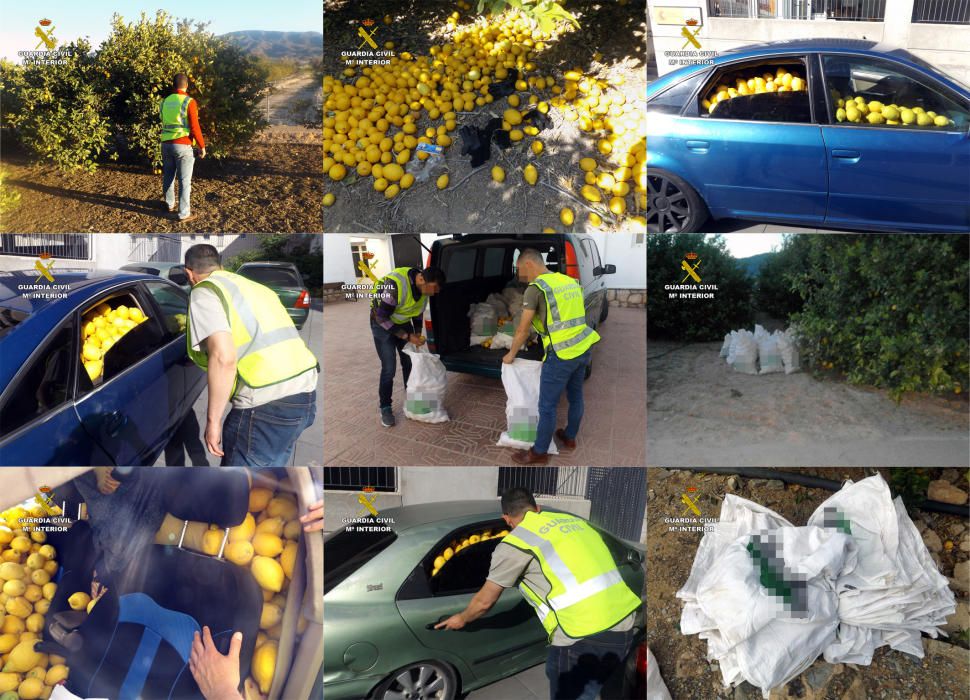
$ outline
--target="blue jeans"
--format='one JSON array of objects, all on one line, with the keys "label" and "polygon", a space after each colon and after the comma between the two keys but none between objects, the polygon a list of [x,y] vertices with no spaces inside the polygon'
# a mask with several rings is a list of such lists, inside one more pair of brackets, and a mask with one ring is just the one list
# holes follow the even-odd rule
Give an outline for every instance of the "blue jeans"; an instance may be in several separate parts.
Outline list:
[{"label": "blue jeans", "polygon": [[173,208],[175,204],[175,179],[177,174],[179,185],[179,196],[178,219],[184,219],[190,215],[191,181],[194,163],[194,157],[193,146],[186,144],[176,144],[169,142],[162,142],[161,146],[163,178],[163,197],[169,209]]},{"label": "blue jeans", "polygon": [[[405,388],[408,382],[412,364],[409,356],[402,351],[408,342],[381,327],[372,317],[370,322],[375,345],[381,364],[381,368],[379,384],[379,404],[381,409],[392,406],[392,395],[394,378],[396,373],[396,356],[400,357]],[[403,326],[395,326],[393,331],[405,330],[411,333],[413,329]]]},{"label": "blue jeans", "polygon": [[295,448],[295,443],[304,430],[314,423],[316,411],[316,391],[289,396],[249,409],[232,408],[223,425],[223,451],[222,466],[272,467],[289,465]]},{"label": "blue jeans", "polygon": [[564,647],[550,646],[547,653],[546,674],[550,684],[550,700],[595,700],[604,684],[614,673],[621,672],[632,645],[634,634],[632,629],[625,632],[604,632],[581,640],[570,646]]},{"label": "blue jeans", "polygon": [[576,358],[567,360],[560,359],[550,348],[541,370],[539,401],[539,417],[535,442],[532,449],[535,454],[544,454],[548,451],[556,426],[557,409],[561,395],[565,390],[569,404],[567,424],[565,430],[566,438],[575,439],[584,413],[583,386],[586,368],[591,360],[591,350]]}]

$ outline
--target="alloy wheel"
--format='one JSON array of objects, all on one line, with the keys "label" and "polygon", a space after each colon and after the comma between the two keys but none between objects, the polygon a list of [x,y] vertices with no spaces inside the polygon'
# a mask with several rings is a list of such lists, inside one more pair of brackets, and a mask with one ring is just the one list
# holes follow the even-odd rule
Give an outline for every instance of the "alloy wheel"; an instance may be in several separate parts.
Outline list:
[{"label": "alloy wheel", "polygon": [[449,679],[435,666],[424,664],[417,664],[401,671],[393,680],[382,696],[382,700],[451,700],[454,696],[454,689],[450,687]]},{"label": "alloy wheel", "polygon": [[692,214],[689,200],[685,192],[668,178],[662,175],[652,175],[648,174],[648,192],[647,227],[649,232],[674,233],[683,231]]}]

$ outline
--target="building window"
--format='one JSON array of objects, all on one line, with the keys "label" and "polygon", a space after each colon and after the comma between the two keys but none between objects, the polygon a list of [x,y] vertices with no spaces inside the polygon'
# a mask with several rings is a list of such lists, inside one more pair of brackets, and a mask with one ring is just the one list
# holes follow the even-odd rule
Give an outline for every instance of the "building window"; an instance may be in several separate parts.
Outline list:
[{"label": "building window", "polygon": [[970,0],[915,0],[913,9],[912,22],[920,23],[970,24]]},{"label": "building window", "polygon": [[[817,17],[826,19],[848,21],[884,21],[886,0],[708,0],[709,17],[800,19],[810,20]],[[917,0],[918,5],[921,1],[932,5],[934,0]],[[958,2],[970,2],[970,0],[958,0]]]},{"label": "building window", "polygon": [[51,258],[78,260],[91,260],[91,248],[89,244],[89,234],[74,234],[0,234],[0,254],[34,257],[43,254],[49,254]]},{"label": "building window", "polygon": [[372,488],[378,492],[393,492],[397,491],[396,469],[392,467],[324,467],[324,490],[360,491],[366,488]]}]

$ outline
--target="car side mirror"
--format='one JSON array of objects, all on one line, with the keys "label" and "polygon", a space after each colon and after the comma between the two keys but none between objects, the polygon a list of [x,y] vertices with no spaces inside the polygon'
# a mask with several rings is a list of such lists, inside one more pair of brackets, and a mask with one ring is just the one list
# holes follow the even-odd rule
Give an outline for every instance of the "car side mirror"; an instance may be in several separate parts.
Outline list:
[{"label": "car side mirror", "polygon": [[598,266],[594,268],[593,273],[594,276],[600,276],[606,274],[616,274],[616,266],[612,264],[608,264],[604,266]]}]

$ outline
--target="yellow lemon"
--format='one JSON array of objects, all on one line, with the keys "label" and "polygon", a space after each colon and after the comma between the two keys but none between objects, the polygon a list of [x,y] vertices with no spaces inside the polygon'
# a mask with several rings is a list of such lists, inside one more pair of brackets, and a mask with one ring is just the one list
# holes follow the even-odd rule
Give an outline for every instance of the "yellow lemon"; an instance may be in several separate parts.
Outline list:
[{"label": "yellow lemon", "polygon": [[255,553],[252,543],[247,540],[239,540],[241,541],[230,542],[227,546],[225,552],[225,556],[228,561],[240,566],[244,566],[250,563]]},{"label": "yellow lemon", "polygon": [[523,174],[524,178],[528,184],[532,185],[536,184],[538,178],[538,174],[537,170],[534,165],[528,164],[523,170]]},{"label": "yellow lemon", "polygon": [[496,165],[491,170],[491,176],[493,180],[500,183],[504,182],[505,178],[505,172],[500,166]]},{"label": "yellow lemon", "polygon": [[266,557],[277,557],[283,550],[283,543],[281,538],[277,535],[266,533],[257,533],[254,537],[252,542],[255,554]]},{"label": "yellow lemon", "polygon": [[343,179],[346,175],[347,171],[345,166],[341,163],[336,163],[332,165],[328,172],[330,178],[335,181],[339,181]]},{"label": "yellow lemon", "polygon": [[602,201],[600,191],[592,185],[587,184],[582,187],[581,192],[582,196],[588,201],[594,202],[598,202]]},{"label": "yellow lemon", "polygon": [[566,226],[571,226],[574,221],[574,212],[569,207],[563,207],[560,212],[560,221]]},{"label": "yellow lemon", "polygon": [[939,127],[944,127],[949,125],[950,121],[947,117],[942,115],[939,115],[934,118],[934,124]]},{"label": "yellow lemon", "polygon": [[275,592],[279,592],[282,588],[284,581],[284,573],[280,564],[274,559],[263,556],[255,556],[252,561],[251,566],[251,570],[254,576],[261,588]]},{"label": "yellow lemon", "polygon": [[326,193],[323,198],[323,205],[329,207],[334,203],[335,199],[335,195],[332,193]]},{"label": "yellow lemon", "polygon": [[36,678],[26,678],[19,686],[17,692],[20,700],[35,700],[41,697],[44,691],[44,685],[43,680]]},{"label": "yellow lemon", "polygon": [[534,154],[538,156],[542,153],[543,149],[543,144],[540,140],[536,140],[532,142],[532,143],[530,148]]},{"label": "yellow lemon", "polygon": [[449,176],[446,172],[437,178],[436,183],[437,188],[440,190],[447,188],[449,181]]},{"label": "yellow lemon", "polygon": [[229,542],[247,541],[251,540],[257,528],[255,520],[251,513],[247,513],[243,523],[230,529],[229,536]]},{"label": "yellow lemon", "polygon": [[287,579],[292,579],[297,556],[299,548],[298,542],[294,541],[288,541],[285,546],[280,556],[280,564]]},{"label": "yellow lemon", "polygon": [[261,692],[266,695],[269,692],[276,669],[277,653],[277,643],[272,641],[268,641],[257,648],[252,657],[251,670],[254,679],[257,683]]}]

